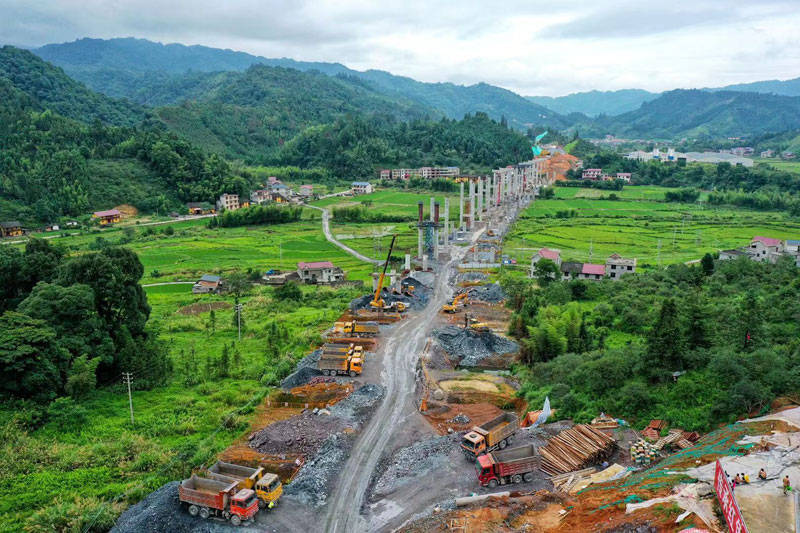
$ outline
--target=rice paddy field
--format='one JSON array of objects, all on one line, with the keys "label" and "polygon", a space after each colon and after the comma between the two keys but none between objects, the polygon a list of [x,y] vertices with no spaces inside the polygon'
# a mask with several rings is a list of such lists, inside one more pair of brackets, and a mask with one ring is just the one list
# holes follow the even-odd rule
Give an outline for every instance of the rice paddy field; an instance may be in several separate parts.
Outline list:
[{"label": "rice paddy field", "polygon": [[604,262],[606,257],[615,252],[627,257],[636,257],[643,269],[671,263],[699,260],[705,253],[746,245],[755,234],[777,238],[800,238],[800,221],[790,218],[783,212],[758,211],[726,206],[709,206],[705,204],[670,203],[659,200],[668,188],[627,186],[617,193],[618,200],[605,200],[612,191],[574,188],[556,188],[555,199],[539,200],[524,212],[505,240],[504,252],[517,260],[520,264],[527,265],[533,253],[541,247],[560,249],[564,260]]}]

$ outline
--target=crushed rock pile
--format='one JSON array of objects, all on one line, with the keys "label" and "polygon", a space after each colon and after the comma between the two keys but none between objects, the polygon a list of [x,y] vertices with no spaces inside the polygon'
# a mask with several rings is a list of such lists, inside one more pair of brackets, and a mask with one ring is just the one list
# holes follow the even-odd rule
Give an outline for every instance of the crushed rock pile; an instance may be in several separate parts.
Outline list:
[{"label": "crushed rock pile", "polygon": [[480,365],[484,359],[499,355],[515,352],[519,350],[518,343],[497,335],[492,332],[479,332],[455,326],[448,326],[433,331],[433,336],[449,355],[459,359],[459,365],[467,367]]},{"label": "crushed rock pile", "polygon": [[500,285],[495,283],[478,286],[469,289],[469,299],[492,303],[498,303],[503,301],[506,299],[506,295]]},{"label": "crushed rock pile", "polygon": [[470,423],[471,419],[466,415],[462,413],[460,413],[450,419],[446,421],[453,424],[465,425]]},{"label": "crushed rock pile", "polygon": [[[462,452],[459,447],[462,434],[452,434],[416,442],[409,446],[400,449],[389,455],[382,458],[373,474],[369,499],[372,503],[392,493],[402,486],[414,482],[424,486],[424,480],[443,468],[447,468],[454,464],[460,464]],[[474,476],[474,472],[470,468],[465,474]]]},{"label": "crushed rock pile", "polygon": [[265,428],[250,435],[249,446],[262,453],[270,454],[299,453],[309,457],[317,453],[317,451],[331,434],[343,431],[348,425],[346,421],[339,417],[307,411],[299,415],[273,423]]},{"label": "crushed rock pile", "polygon": [[[402,294],[392,294],[390,290],[383,289],[382,294],[382,298],[387,306],[395,302],[401,302],[407,304],[411,310],[420,310],[426,307],[432,293],[432,289],[425,283],[412,276],[410,276],[402,280],[403,285],[414,286],[414,296],[410,297]],[[352,300],[349,307],[353,312],[362,309],[366,309],[370,307],[370,303],[374,297],[374,292]]]},{"label": "crushed rock pile", "polygon": [[[134,533],[168,531],[172,533],[226,533],[233,530],[227,522],[219,520],[203,520],[191,516],[182,508],[178,498],[178,489],[179,481],[171,481],[150,494],[144,499],[124,512],[117,521],[111,532],[116,533]],[[260,528],[248,527],[243,525],[235,531],[242,532],[258,531]]]},{"label": "crushed rock pile", "polygon": [[[331,489],[334,480],[346,462],[347,456],[355,438],[353,432],[339,432],[328,435],[321,444],[315,456],[303,465],[295,478],[285,489],[285,495],[295,498],[304,504],[319,506],[324,504]],[[341,401],[331,407],[329,418],[339,420],[347,427],[358,429],[368,420],[385,394],[385,390],[382,386],[370,384],[363,386]]]},{"label": "crushed rock pile", "polygon": [[281,381],[281,388],[288,391],[295,387],[303,385],[313,378],[323,374],[316,368],[321,354],[321,350],[316,350],[306,356],[297,363],[294,372]]},{"label": "crushed rock pile", "polygon": [[488,275],[482,272],[477,272],[474,271],[470,272],[463,272],[459,273],[456,277],[456,283],[471,282],[476,282],[483,281],[488,278]]}]

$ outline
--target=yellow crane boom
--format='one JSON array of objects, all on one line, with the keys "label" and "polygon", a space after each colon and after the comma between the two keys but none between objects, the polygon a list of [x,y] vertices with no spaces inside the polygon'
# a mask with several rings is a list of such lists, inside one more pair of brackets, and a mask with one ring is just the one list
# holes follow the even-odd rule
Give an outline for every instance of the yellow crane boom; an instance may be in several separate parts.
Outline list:
[{"label": "yellow crane boom", "polygon": [[381,297],[381,293],[386,273],[397,235],[393,235],[388,254],[381,274],[379,278],[373,300],[369,303],[373,308],[380,309],[384,309],[385,303]]}]

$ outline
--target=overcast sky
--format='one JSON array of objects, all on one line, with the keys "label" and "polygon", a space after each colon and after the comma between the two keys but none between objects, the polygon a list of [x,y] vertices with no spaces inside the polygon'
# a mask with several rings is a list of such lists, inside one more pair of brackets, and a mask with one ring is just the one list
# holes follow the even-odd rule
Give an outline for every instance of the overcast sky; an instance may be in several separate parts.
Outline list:
[{"label": "overcast sky", "polygon": [[275,0],[0,0],[0,39],[2,43],[29,47],[86,37],[105,38],[134,36],[167,43],[176,42],[234,49],[268,57],[289,57],[300,60],[340,62],[357,70],[376,68],[430,82],[443,81],[466,84],[484,81],[527,95],[558,95],[594,89],[605,90],[636,87],[656,91],[675,88],[715,86],[767,79],[786,79],[800,76],[800,0],[678,0],[668,1],[606,0],[557,2],[533,0],[485,1],[397,0],[390,2]]}]

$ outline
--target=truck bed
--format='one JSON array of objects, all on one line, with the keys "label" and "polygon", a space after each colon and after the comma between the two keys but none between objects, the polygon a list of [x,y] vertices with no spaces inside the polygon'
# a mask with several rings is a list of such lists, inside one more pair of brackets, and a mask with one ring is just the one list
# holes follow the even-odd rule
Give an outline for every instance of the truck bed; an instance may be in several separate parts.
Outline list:
[{"label": "truck bed", "polygon": [[348,365],[348,357],[334,358],[327,357],[329,358],[322,358],[319,360],[318,367],[320,369],[328,369],[343,370],[347,369]]},{"label": "truck bed", "polygon": [[244,480],[245,479],[250,479],[254,483],[259,479],[263,473],[263,468],[253,468],[222,461],[218,461],[209,468],[209,472],[222,475],[231,478]]},{"label": "truck bed", "polygon": [[498,442],[504,439],[515,432],[519,426],[519,421],[516,413],[504,413],[493,419],[475,430],[485,435],[488,445],[493,446]]},{"label": "truck bed", "polygon": [[194,475],[190,478],[183,481],[179,487],[179,497],[180,501],[216,509],[224,509],[227,497],[235,491],[238,484],[237,482],[229,483],[212,479],[201,478]]},{"label": "truck bed", "polygon": [[526,460],[537,456],[537,452],[534,444],[526,445],[513,448],[507,448],[503,450],[499,450],[492,452],[492,458],[499,463],[512,463]]}]

